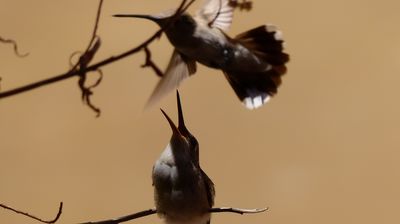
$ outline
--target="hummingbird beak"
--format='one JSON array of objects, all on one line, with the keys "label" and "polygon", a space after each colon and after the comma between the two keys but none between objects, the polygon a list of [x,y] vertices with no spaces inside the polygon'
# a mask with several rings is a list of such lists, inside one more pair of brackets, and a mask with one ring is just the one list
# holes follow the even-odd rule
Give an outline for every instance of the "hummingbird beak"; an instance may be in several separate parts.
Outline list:
[{"label": "hummingbird beak", "polygon": [[179,130],[174,123],[166,113],[161,109],[160,109],[163,114],[167,120],[170,125],[171,128],[173,132],[173,135],[181,135],[180,131]]},{"label": "hummingbird beak", "polygon": [[182,134],[187,135],[189,132],[186,127],[184,121],[183,111],[182,108],[181,104],[179,91],[177,89],[177,98],[178,114],[179,121],[178,125],[178,129]]},{"label": "hummingbird beak", "polygon": [[160,24],[162,20],[162,18],[158,18],[157,16],[148,15],[136,14],[117,14],[113,15],[113,17],[126,18],[140,18],[150,20],[158,24]]}]

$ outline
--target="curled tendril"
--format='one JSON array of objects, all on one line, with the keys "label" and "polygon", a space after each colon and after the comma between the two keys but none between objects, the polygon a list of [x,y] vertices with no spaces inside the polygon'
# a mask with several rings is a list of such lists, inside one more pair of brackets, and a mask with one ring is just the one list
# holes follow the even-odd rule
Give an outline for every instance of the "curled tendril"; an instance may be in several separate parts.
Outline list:
[{"label": "curled tendril", "polygon": [[0,37],[0,42],[8,44],[12,44],[13,46],[15,55],[18,55],[16,56],[23,58],[21,57],[25,57],[29,55],[29,53],[25,53],[23,54],[19,52],[17,42],[15,40],[11,39],[7,39]]},{"label": "curled tendril", "polygon": [[[81,91],[81,95],[82,101],[92,109],[96,113],[96,117],[99,117],[102,111],[91,102],[91,97],[93,93],[92,89],[98,86],[101,82],[103,77],[103,72],[99,69],[94,70],[99,73],[99,77],[95,83],[87,87],[85,85],[87,78],[87,68],[90,63],[99,49],[101,45],[101,39],[98,37],[96,37],[92,44],[85,53],[80,56],[77,64],[72,68],[77,70],[79,74],[78,84]],[[80,52],[75,52],[70,56],[70,61],[76,55]]]}]

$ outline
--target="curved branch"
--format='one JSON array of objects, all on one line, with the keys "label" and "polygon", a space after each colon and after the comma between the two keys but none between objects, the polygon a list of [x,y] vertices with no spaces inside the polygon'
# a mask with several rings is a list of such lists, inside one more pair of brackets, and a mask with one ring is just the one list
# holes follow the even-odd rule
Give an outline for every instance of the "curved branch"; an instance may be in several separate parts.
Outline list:
[{"label": "curved branch", "polygon": [[52,224],[56,222],[57,222],[60,217],[62,213],[63,206],[63,202],[60,202],[59,209],[57,214],[55,218],[51,220],[47,221],[30,214],[26,212],[21,211],[10,207],[2,204],[0,204],[0,208],[1,206],[3,208],[25,216],[40,222],[48,224]]}]

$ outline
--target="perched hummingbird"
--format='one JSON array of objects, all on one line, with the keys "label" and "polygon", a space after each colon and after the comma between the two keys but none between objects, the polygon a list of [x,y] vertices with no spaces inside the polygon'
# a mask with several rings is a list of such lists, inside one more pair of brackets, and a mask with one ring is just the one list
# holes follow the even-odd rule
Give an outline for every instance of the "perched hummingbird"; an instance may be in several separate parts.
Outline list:
[{"label": "perched hummingbird", "polygon": [[177,99],[179,123],[177,127],[164,111],[161,110],[168,121],[173,133],[169,143],[155,164],[153,168],[152,176],[154,189],[155,201],[157,212],[161,217],[165,218],[167,224],[206,224],[210,223],[210,216],[209,209],[213,206],[215,193],[214,184],[201,168],[199,162],[199,145],[197,140],[188,130],[185,126],[180,100],[179,94],[177,91]]},{"label": "perched hummingbird", "polygon": [[143,15],[119,14],[113,16],[120,17],[132,17],[148,19],[156,23],[163,28],[169,40],[175,48],[164,75],[157,85],[147,104],[152,104],[157,101],[167,93],[177,88],[183,80],[196,72],[196,61],[212,68],[221,69],[238,97],[248,109],[256,109],[264,104],[277,92],[277,88],[281,83],[281,77],[286,71],[285,63],[289,61],[289,55],[283,52],[283,43],[281,32],[271,25],[263,25],[240,34],[233,39],[225,33],[229,28],[232,22],[234,7],[232,0],[206,0],[203,6],[193,17],[186,13],[177,18],[170,20],[175,13],[175,9],[156,15]]}]

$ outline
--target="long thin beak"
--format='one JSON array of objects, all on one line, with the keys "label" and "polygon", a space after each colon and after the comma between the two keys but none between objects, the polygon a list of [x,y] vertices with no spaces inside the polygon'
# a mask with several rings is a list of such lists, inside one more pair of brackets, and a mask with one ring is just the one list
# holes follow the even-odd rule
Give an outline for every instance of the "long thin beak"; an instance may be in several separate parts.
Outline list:
[{"label": "long thin beak", "polygon": [[186,127],[184,121],[183,111],[182,108],[181,104],[179,91],[177,89],[177,100],[178,112],[178,116],[179,120],[178,127],[179,131],[183,134],[185,134],[189,133],[189,132]]},{"label": "long thin beak", "polygon": [[180,132],[176,126],[167,114],[161,109],[160,109],[163,114],[167,120],[168,122],[169,123],[174,135],[177,134],[177,135],[181,135]]},{"label": "long thin beak", "polygon": [[128,18],[140,18],[147,19],[152,21],[157,22],[158,19],[153,16],[149,15],[133,14],[117,14],[113,15],[113,17]]}]

